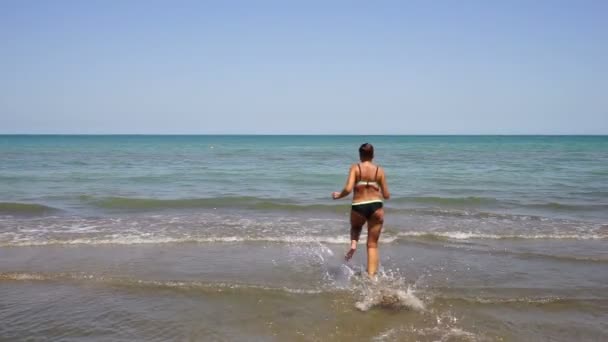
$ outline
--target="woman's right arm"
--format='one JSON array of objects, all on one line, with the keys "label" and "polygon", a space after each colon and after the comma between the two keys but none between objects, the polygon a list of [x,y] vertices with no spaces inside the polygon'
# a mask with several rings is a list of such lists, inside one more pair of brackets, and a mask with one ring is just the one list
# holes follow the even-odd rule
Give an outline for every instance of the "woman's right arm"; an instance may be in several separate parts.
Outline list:
[{"label": "woman's right arm", "polygon": [[347,196],[352,192],[356,178],[355,165],[352,165],[349,171],[349,175],[348,176],[344,187],[342,191],[340,192],[336,192],[332,193],[332,198],[335,199],[339,199]]}]

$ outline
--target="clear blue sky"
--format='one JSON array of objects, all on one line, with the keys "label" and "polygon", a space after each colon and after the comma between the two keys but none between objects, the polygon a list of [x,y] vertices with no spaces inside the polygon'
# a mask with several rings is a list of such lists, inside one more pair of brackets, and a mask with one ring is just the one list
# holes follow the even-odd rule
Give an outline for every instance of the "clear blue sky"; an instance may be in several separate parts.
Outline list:
[{"label": "clear blue sky", "polygon": [[109,133],[396,134],[608,134],[608,1],[281,1],[54,1],[0,0],[0,133]]}]

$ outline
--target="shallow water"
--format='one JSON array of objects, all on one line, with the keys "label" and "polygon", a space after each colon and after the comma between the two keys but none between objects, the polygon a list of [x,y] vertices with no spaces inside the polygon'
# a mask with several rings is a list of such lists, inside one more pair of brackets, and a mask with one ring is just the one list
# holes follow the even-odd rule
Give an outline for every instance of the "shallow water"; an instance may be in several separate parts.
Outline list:
[{"label": "shallow water", "polygon": [[[439,341],[603,340],[608,333],[608,147],[607,137],[424,137],[86,136],[0,136],[0,340],[36,339],[67,340],[293,340]],[[387,217],[381,240],[381,273],[375,282],[365,277],[365,234],[352,262],[344,263],[342,258],[348,246],[348,201],[330,201],[329,194],[342,186],[348,165],[356,160],[356,147],[365,140],[377,146],[378,162],[386,168],[394,199],[387,203]]]},{"label": "shallow water", "polygon": [[571,339],[598,340],[605,336],[608,308],[606,264],[537,260],[485,253],[480,255],[464,250],[406,243],[383,248],[383,271],[376,282],[359,275],[365,257],[360,253],[349,266],[339,261],[344,248],[315,243],[237,242],[232,243],[180,243],[176,244],[12,247],[2,249],[3,271],[0,276],[2,334],[3,338],[46,337],[61,339],[66,337],[150,340],[183,339],[256,340],[281,340],[294,337],[304,340],[343,340],[350,337],[359,340],[505,340]]}]

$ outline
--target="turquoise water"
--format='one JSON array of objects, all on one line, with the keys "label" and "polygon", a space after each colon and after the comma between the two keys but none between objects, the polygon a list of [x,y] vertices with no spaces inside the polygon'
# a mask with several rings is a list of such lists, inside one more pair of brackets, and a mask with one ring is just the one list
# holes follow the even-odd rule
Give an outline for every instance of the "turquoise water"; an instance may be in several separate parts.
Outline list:
[{"label": "turquoise water", "polygon": [[[346,340],[574,340],[597,340],[608,334],[608,248],[608,136],[70,136],[0,135],[0,318],[0,339],[18,340],[26,338],[140,340]],[[386,204],[386,222],[380,241],[381,273],[378,283],[369,284],[357,275],[365,264],[364,235],[354,261],[344,264],[342,257],[348,246],[349,200],[332,201],[329,194],[342,188],[350,165],[357,162],[357,148],[364,141],[376,147],[376,162],[385,168],[392,197]]]},{"label": "turquoise water", "polygon": [[266,200],[268,204],[333,205],[328,194],[342,186],[349,165],[357,161],[357,147],[361,142],[370,141],[376,146],[376,161],[386,168],[394,198],[390,203],[392,208],[436,207],[605,221],[608,213],[608,136],[381,136],[369,137],[347,136],[1,136],[0,153],[3,162],[0,168],[0,201],[7,203],[25,203],[42,205],[74,213],[88,209],[142,209],[149,205],[155,209],[165,207],[194,207],[244,205],[254,200]]}]

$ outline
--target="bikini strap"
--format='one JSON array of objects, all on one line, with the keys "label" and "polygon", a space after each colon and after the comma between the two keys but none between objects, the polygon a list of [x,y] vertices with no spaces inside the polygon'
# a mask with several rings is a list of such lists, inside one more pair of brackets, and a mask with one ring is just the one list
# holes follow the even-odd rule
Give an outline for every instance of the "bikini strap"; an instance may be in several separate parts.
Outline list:
[{"label": "bikini strap", "polygon": [[377,183],[378,179],[377,180],[379,166],[377,166],[374,178],[374,182],[375,180]]}]

